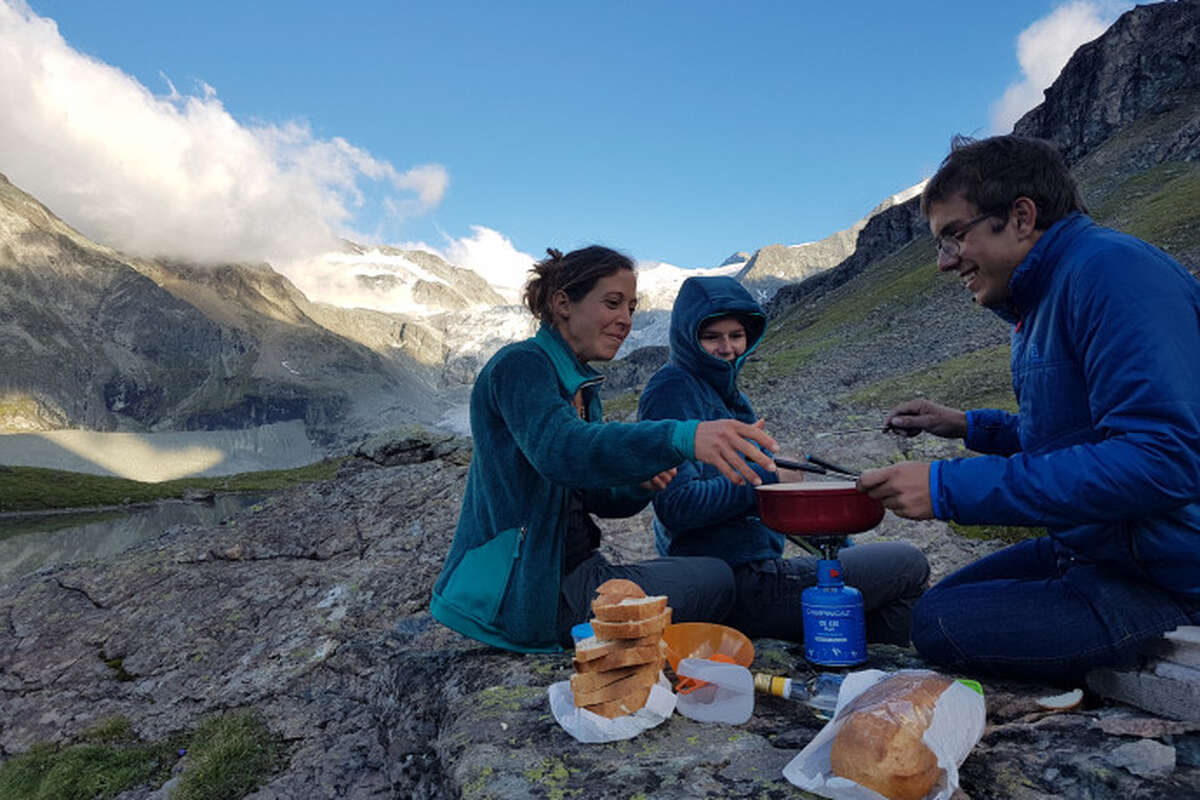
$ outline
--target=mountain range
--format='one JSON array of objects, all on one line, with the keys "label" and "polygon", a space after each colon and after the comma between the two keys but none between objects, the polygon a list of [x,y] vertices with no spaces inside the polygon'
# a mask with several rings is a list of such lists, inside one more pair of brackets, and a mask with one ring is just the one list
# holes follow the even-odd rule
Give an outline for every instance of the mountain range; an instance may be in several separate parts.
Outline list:
[{"label": "mountain range", "polygon": [[[82,428],[101,431],[214,430],[301,419],[315,443],[334,448],[374,430],[410,422],[435,425],[460,404],[479,367],[503,343],[528,335],[535,323],[508,291],[432,253],[343,242],[342,250],[319,257],[354,308],[319,302],[270,265],[244,263],[209,266],[129,256],[87,239],[28,194],[0,178],[0,432]],[[779,386],[809,387],[775,409],[790,416],[877,407],[905,390],[937,390],[939,382],[966,380],[964,402],[1005,393],[1006,331],[993,317],[966,303],[958,286],[935,275],[927,229],[916,205],[920,184],[890,196],[855,225],[815,243],[767,245],[699,272],[661,264],[640,266],[640,310],[621,358],[649,345],[656,349],[609,369],[628,374],[607,391],[617,415],[630,409],[638,378],[665,359],[666,319],[678,284],[690,274],[732,274],[768,303],[772,328],[746,374],[748,384],[770,397]],[[1095,218],[1161,245],[1196,273],[1200,258],[1200,5],[1193,0],[1138,7],[1126,13],[1101,37],[1078,50],[1038,106],[1018,122],[1014,132],[1052,139],[1064,150]]]}]

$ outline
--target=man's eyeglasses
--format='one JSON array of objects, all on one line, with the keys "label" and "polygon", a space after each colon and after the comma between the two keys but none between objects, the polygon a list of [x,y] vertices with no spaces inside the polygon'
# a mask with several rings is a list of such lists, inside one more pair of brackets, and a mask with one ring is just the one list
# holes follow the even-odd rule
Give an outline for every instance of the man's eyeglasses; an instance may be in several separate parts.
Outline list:
[{"label": "man's eyeglasses", "polygon": [[936,237],[934,242],[938,258],[944,257],[950,259],[957,257],[960,253],[963,240],[969,231],[980,222],[996,214],[989,212],[980,215],[966,222],[952,233]]}]

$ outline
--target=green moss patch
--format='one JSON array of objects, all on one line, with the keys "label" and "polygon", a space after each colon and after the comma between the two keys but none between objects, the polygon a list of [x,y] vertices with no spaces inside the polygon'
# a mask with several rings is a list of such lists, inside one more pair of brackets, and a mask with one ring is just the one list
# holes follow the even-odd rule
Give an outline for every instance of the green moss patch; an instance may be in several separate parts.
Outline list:
[{"label": "green moss patch", "polygon": [[218,492],[269,492],[296,485],[333,478],[345,457],[321,461],[295,469],[259,471],[219,477],[186,478],[154,483],[149,483],[114,477],[30,467],[0,466],[0,512],[36,511],[60,508],[79,508],[128,504],[183,497],[187,491],[197,489]]}]

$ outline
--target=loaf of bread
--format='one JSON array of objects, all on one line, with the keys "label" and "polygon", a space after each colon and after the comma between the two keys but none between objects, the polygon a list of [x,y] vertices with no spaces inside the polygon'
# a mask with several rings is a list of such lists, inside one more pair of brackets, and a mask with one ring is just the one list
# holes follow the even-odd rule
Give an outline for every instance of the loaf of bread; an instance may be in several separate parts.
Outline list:
[{"label": "loaf of bread", "polygon": [[642,589],[632,581],[617,578],[601,585],[592,604],[593,617],[591,624],[595,635],[576,644],[574,664],[576,672],[570,680],[575,705],[609,718],[634,713],[645,705],[662,668],[663,656],[661,634],[670,618],[671,609],[666,606],[667,596],[647,597]]},{"label": "loaf of bread", "polygon": [[942,773],[934,754],[921,738],[932,721],[934,708],[939,697],[952,683],[951,679],[932,673],[920,672],[902,673],[884,679],[866,690],[839,712],[838,717],[842,722],[833,742],[830,757],[832,772],[877,792],[890,800],[921,800],[932,790]]}]

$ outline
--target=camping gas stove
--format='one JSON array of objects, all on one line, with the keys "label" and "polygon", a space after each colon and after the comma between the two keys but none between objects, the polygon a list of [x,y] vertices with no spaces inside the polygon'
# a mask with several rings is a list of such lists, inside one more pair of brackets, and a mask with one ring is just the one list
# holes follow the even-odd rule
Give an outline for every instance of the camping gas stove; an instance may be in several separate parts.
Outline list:
[{"label": "camping gas stove", "polygon": [[845,535],[806,537],[806,541],[822,552],[817,567],[817,584],[804,589],[801,595],[805,657],[811,664],[828,667],[852,666],[866,662],[867,656],[863,600],[860,590],[844,584],[841,562],[837,558],[839,550],[846,542]]}]

